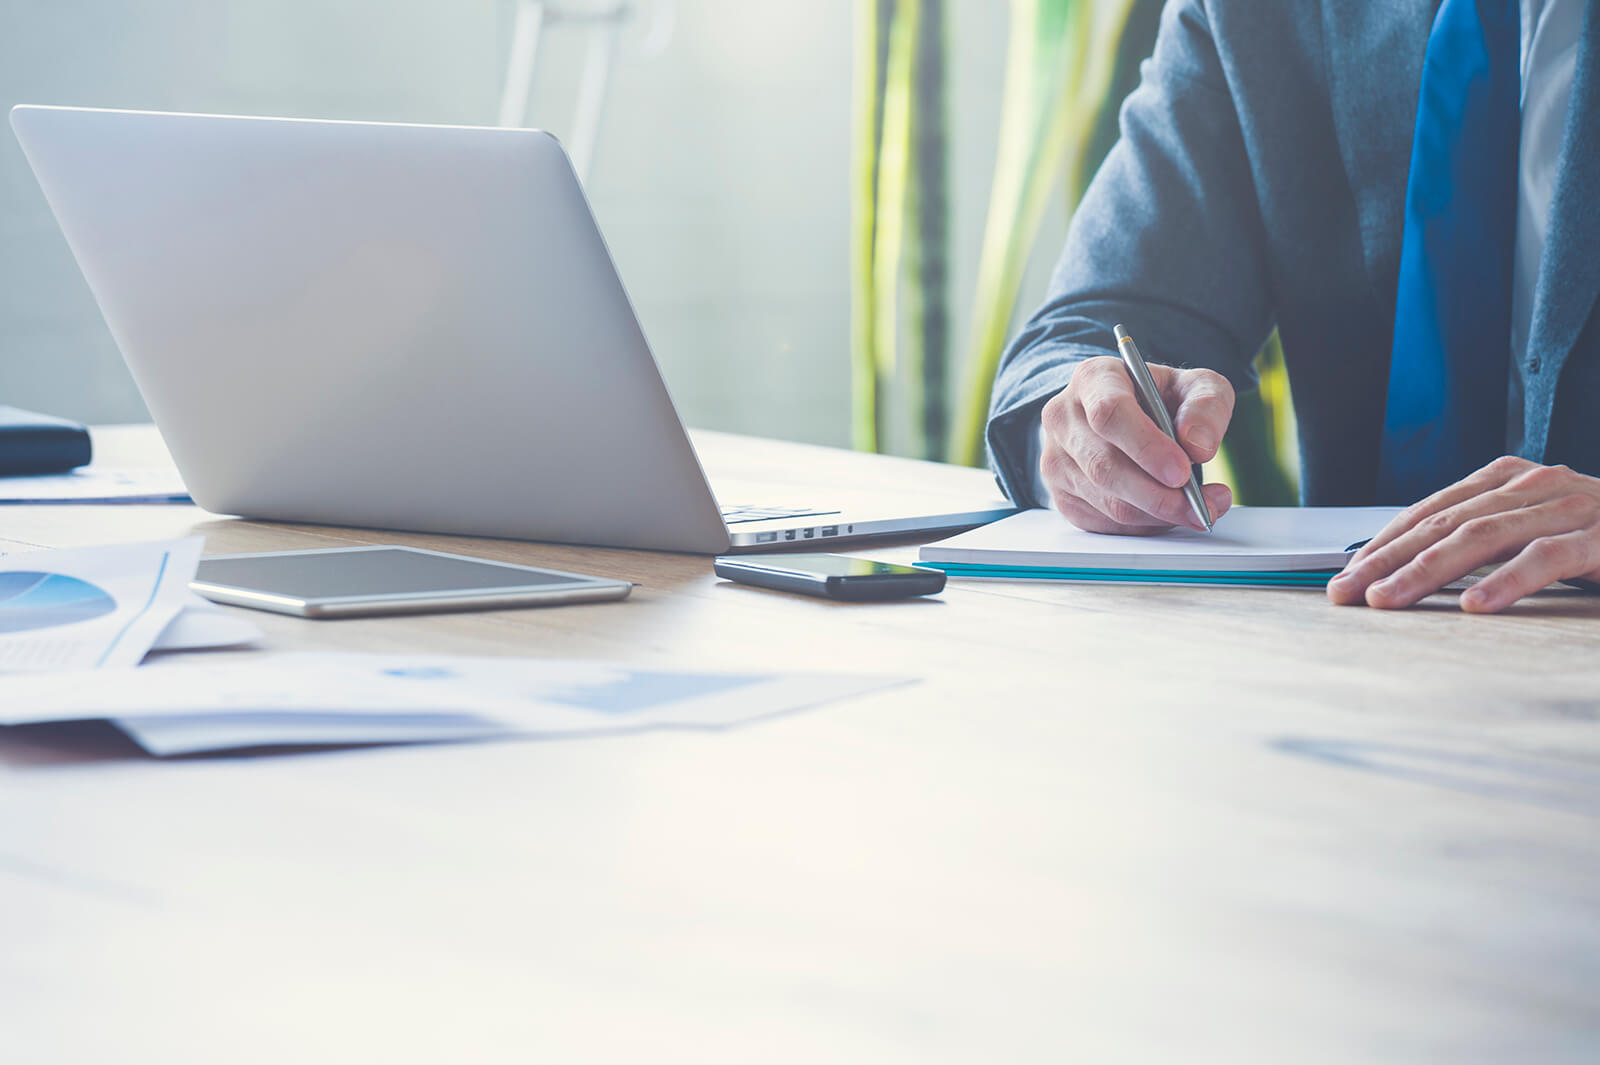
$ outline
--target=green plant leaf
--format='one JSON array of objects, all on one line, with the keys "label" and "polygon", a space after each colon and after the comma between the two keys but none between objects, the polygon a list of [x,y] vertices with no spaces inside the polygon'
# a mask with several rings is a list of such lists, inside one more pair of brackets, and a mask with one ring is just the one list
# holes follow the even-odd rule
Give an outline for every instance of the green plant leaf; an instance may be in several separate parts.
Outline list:
[{"label": "green plant leaf", "polygon": [[1226,478],[1238,502],[1249,505],[1293,506],[1298,498],[1298,452],[1292,402],[1280,339],[1275,332],[1254,361],[1259,387],[1239,394],[1220,455]]},{"label": "green plant leaf", "polygon": [[855,113],[852,170],[853,215],[851,244],[852,302],[852,438],[857,449],[876,451],[879,444],[881,399],[875,343],[876,300],[874,259],[879,160],[888,41],[897,0],[857,0],[854,88]]},{"label": "green plant leaf", "polygon": [[912,179],[911,134],[914,99],[913,71],[922,0],[898,0],[889,36],[883,95],[882,130],[879,145],[875,244],[873,249],[874,329],[873,344],[880,386],[894,375],[899,332],[898,295],[906,230],[908,191]]},{"label": "green plant leaf", "polygon": [[977,466],[983,464],[983,435],[994,374],[1010,328],[1027,259],[1035,243],[1052,190],[1059,188],[1064,168],[1071,176],[1069,186],[1081,187],[1085,162],[1117,63],[1118,46],[1135,0],[1013,0],[1011,33],[997,162],[981,255],[962,411],[952,450],[953,460]]},{"label": "green plant leaf", "polygon": [[943,459],[948,445],[949,261],[948,119],[946,97],[946,0],[923,0],[913,66],[912,163],[907,189],[908,225],[904,247],[903,383],[913,453],[928,459]]}]

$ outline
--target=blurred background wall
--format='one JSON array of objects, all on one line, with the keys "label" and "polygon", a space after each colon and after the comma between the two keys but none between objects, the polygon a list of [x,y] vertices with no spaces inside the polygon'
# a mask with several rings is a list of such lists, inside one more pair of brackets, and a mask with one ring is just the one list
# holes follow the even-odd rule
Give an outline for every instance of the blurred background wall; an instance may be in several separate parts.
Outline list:
[{"label": "blurred background wall", "polygon": [[[656,55],[644,46],[645,12],[623,40],[588,182],[593,205],[684,417],[693,425],[843,446],[849,443],[852,0],[672,0],[669,43]],[[0,102],[484,125],[496,120],[514,16],[514,0],[0,0]],[[0,401],[93,422],[143,421],[145,410],[14,140],[0,135]],[[1007,5],[997,0],[953,0],[951,4],[952,292],[971,293],[991,173],[1006,51]],[[579,31],[551,27],[543,36],[528,122],[566,136],[587,42]],[[1050,219],[1020,300],[1024,310],[1037,302],[1064,223]],[[969,312],[958,296],[953,305],[954,337],[966,337]]]}]

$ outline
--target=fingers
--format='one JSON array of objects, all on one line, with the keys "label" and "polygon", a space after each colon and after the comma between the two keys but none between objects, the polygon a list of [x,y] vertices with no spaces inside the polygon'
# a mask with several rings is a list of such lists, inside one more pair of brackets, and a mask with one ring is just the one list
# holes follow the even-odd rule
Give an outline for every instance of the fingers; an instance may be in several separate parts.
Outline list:
[{"label": "fingers", "polygon": [[1133,526],[1121,524],[1113,520],[1083,500],[1066,492],[1057,492],[1052,495],[1055,508],[1075,526],[1086,531],[1101,534],[1136,535],[1152,535],[1167,529],[1171,525],[1154,523],[1142,526]]},{"label": "fingers", "polygon": [[1202,493],[1206,500],[1208,508],[1214,521],[1218,519],[1233,506],[1233,495],[1229,486],[1219,483],[1207,483],[1202,486]]},{"label": "fingers", "polygon": [[[1403,608],[1487,564],[1515,556],[1533,542],[1590,527],[1600,515],[1600,500],[1576,494],[1530,507],[1502,510],[1462,521],[1450,534],[1421,549],[1410,548],[1403,539],[1394,543],[1395,550],[1411,550],[1411,557],[1388,574],[1366,585],[1364,596],[1368,605],[1383,608]],[[1585,571],[1580,567],[1553,576],[1536,587]],[[1558,561],[1539,554],[1534,563]],[[1530,574],[1544,571],[1535,564],[1527,564]],[[1573,566],[1584,560],[1573,558]]]},{"label": "fingers", "polygon": [[[1570,553],[1583,544],[1581,534],[1600,537],[1600,482],[1564,468],[1511,459],[1497,461],[1424,502],[1435,504],[1460,496],[1463,487],[1501,484],[1420,517],[1409,511],[1387,529],[1388,538],[1357,553],[1341,575],[1329,583],[1328,594],[1335,602],[1390,608],[1406,606],[1485,565],[1508,560],[1506,577],[1497,574],[1463,597],[1462,608],[1480,612],[1495,611],[1552,581],[1585,574],[1587,558]],[[1526,550],[1532,543],[1557,539],[1566,547],[1542,547],[1530,555]],[[1580,541],[1559,540],[1569,534],[1580,534]],[[1527,588],[1527,582],[1542,578],[1544,582]],[[1566,568],[1547,579],[1545,573]]]},{"label": "fingers", "polygon": [[[1455,505],[1410,522],[1410,529],[1394,534],[1395,525],[1407,516],[1401,514],[1384,531],[1390,537],[1380,545],[1377,537],[1353,556],[1344,569],[1328,586],[1328,594],[1335,602],[1348,605],[1366,602],[1369,588],[1390,577],[1436,545],[1454,538],[1451,550],[1452,557],[1468,546],[1481,546],[1507,531],[1507,525],[1502,512],[1514,511],[1532,502],[1503,487],[1467,499]],[[1464,572],[1500,559],[1496,557],[1486,557]],[[1504,557],[1509,557],[1522,543],[1502,549]],[[1458,574],[1445,580],[1433,590],[1462,576]],[[1498,520],[1491,515],[1502,515]]]},{"label": "fingers", "polygon": [[[1232,390],[1225,379],[1209,371],[1179,371],[1157,365],[1151,368],[1170,405],[1176,404],[1183,422],[1205,447],[1184,448],[1167,436],[1140,406],[1133,386],[1120,359],[1105,357],[1086,360],[1075,369],[1070,385],[1046,404],[1043,413],[1045,443],[1039,469],[1057,510],[1081,528],[1106,533],[1148,534],[1179,525],[1201,530],[1204,526],[1181,489],[1189,482],[1193,454],[1213,455],[1232,410]],[[1232,506],[1232,493],[1223,485],[1204,487],[1213,518],[1219,516]]]},{"label": "fingers", "polygon": [[[1050,448],[1041,458],[1041,471],[1057,509],[1081,528],[1096,532],[1146,535],[1164,530],[1178,523],[1196,527],[1197,521],[1182,491],[1159,485],[1125,455],[1100,440],[1075,437],[1072,449]],[[1077,520],[1086,510],[1094,512],[1088,522]]]},{"label": "fingers", "polygon": [[[1344,572],[1329,583],[1328,596],[1336,603],[1404,607],[1482,566],[1518,557],[1531,542],[1600,526],[1600,481],[1559,466],[1545,466],[1510,457],[1499,459],[1404,512],[1350,561]],[[1463,598],[1464,609],[1502,609],[1497,590],[1518,587],[1519,574],[1531,580],[1541,572],[1531,561],[1517,563],[1505,585],[1491,583],[1488,591]],[[1579,569],[1551,579],[1583,575]]]},{"label": "fingers", "polygon": [[1358,565],[1433,516],[1475,497],[1504,486],[1518,476],[1537,467],[1533,462],[1512,456],[1505,456],[1492,462],[1470,475],[1404,510],[1352,557],[1347,569]]},{"label": "fingers", "polygon": [[[1178,403],[1174,421],[1178,437],[1193,462],[1204,463],[1215,457],[1231,418],[1235,403],[1235,392],[1225,377],[1208,370],[1194,369],[1190,370],[1169,370]],[[1152,366],[1152,373],[1159,369]]]},{"label": "fingers", "polygon": [[1494,613],[1556,581],[1589,574],[1600,567],[1600,532],[1593,526],[1585,529],[1533,540],[1510,561],[1462,594],[1460,604],[1464,610],[1474,613]]},{"label": "fingers", "polygon": [[1083,414],[1081,425],[1128,457],[1143,471],[1160,484],[1175,488],[1182,486],[1190,475],[1188,454],[1163,432],[1140,407],[1132,384],[1119,359],[1103,357],[1086,360],[1076,368],[1067,391]]}]

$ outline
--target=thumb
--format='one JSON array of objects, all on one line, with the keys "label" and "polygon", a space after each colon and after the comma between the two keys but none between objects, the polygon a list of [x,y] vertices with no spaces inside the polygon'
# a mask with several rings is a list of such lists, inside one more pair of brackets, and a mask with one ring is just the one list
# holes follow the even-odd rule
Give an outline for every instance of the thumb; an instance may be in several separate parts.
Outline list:
[{"label": "thumb", "polygon": [[1235,402],[1234,388],[1222,375],[1207,369],[1172,370],[1171,395],[1176,402],[1174,423],[1179,441],[1195,462],[1205,463],[1215,456],[1230,422]]}]

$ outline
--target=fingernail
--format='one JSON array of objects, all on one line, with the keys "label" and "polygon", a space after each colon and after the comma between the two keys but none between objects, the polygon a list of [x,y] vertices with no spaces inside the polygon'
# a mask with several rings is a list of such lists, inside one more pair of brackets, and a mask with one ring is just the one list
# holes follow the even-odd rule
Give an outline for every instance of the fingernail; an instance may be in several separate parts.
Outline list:
[{"label": "fingernail", "polygon": [[1390,577],[1373,583],[1368,586],[1367,593],[1369,597],[1375,594],[1378,598],[1386,600],[1397,600],[1406,598],[1409,593],[1406,583],[1394,577]]},{"label": "fingernail", "polygon": [[1196,429],[1187,434],[1189,442],[1194,448],[1204,451],[1211,451],[1215,446],[1216,442],[1213,436],[1206,430]]},{"label": "fingernail", "polygon": [[1181,463],[1168,463],[1163,465],[1161,476],[1163,483],[1170,487],[1181,487],[1187,480],[1189,476],[1189,468]]}]

